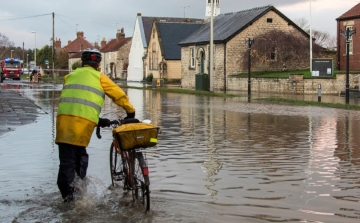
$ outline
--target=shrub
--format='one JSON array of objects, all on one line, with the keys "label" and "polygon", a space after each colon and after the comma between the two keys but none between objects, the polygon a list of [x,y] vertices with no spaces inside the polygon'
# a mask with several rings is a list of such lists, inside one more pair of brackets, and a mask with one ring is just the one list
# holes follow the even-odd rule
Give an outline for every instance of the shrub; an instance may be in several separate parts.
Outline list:
[{"label": "shrub", "polygon": [[72,65],[72,70],[76,70],[77,68],[81,67],[81,63],[82,62],[78,61],[73,64]]},{"label": "shrub", "polygon": [[152,82],[153,78],[153,74],[151,73],[150,72],[146,78],[147,83],[148,82]]}]

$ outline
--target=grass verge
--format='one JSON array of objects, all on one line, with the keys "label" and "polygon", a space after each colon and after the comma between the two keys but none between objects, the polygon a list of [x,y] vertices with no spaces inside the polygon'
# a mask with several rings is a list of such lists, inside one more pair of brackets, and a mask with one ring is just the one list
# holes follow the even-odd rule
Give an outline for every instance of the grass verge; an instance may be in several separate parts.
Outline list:
[{"label": "grass verge", "polygon": [[283,104],[301,106],[315,106],[333,108],[350,110],[355,110],[360,111],[360,106],[358,105],[348,104],[332,103],[328,103],[312,101],[306,101],[290,99],[280,98],[260,98],[255,100],[259,101],[263,101],[267,102]]}]

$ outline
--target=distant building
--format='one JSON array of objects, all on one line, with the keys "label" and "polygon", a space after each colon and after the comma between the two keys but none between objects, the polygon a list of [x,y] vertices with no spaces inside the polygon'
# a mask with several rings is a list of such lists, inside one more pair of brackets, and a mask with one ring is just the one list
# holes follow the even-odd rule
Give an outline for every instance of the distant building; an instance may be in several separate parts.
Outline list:
[{"label": "distant building", "polygon": [[181,48],[178,43],[200,28],[204,22],[202,19],[186,19],[181,22],[162,22],[155,18],[152,27],[151,38],[150,38],[146,56],[144,58],[144,64],[147,69],[147,74],[153,73],[153,78],[160,78],[164,79],[168,82],[177,82],[181,80]]},{"label": "distant building", "polygon": [[102,55],[102,60],[100,66],[103,73],[107,74],[110,78],[115,79],[127,79],[127,71],[129,62],[129,54],[131,43],[132,38],[130,37],[125,38],[125,33],[123,28],[117,30],[116,37],[115,39],[112,39],[107,43],[104,37],[103,42],[102,40],[100,51]]},{"label": "distant building", "polygon": [[84,38],[84,32],[80,31],[79,31],[76,33],[77,37],[74,41],[68,40],[68,46],[67,44],[64,48],[68,54],[69,56],[69,58],[73,55],[84,50],[84,49],[91,48],[96,48]]},{"label": "distant building", "polygon": [[[246,39],[253,38],[273,32],[277,30],[303,40],[304,42],[309,43],[309,35],[273,6],[271,5],[237,12],[221,14],[214,18],[214,63],[211,69],[210,65],[210,21],[188,37],[180,42],[181,50],[181,64],[182,78],[181,83],[183,88],[191,89],[195,89],[195,78],[196,74],[203,73],[209,74],[213,68],[213,84],[214,89],[221,90],[227,89],[228,76],[234,74],[247,71],[241,65],[248,61],[246,54],[248,47],[245,42]],[[257,39],[255,44],[263,41],[267,41],[270,47],[269,54],[257,64],[256,70],[281,70],[284,65],[282,57],[277,55],[282,55],[277,46],[277,38],[273,39]],[[307,68],[309,64],[309,56],[305,55],[303,59],[294,61],[286,65],[288,69],[292,69]],[[265,52],[265,48],[261,50]]]},{"label": "distant building", "polygon": [[[351,30],[360,30],[360,3],[352,8],[336,19],[337,21],[337,62],[338,60],[337,69],[340,70],[346,70],[346,57],[347,53],[346,48],[346,37],[340,34],[340,32],[345,32],[348,28]],[[360,70],[360,33],[356,33],[349,38],[349,69],[354,70]]]}]

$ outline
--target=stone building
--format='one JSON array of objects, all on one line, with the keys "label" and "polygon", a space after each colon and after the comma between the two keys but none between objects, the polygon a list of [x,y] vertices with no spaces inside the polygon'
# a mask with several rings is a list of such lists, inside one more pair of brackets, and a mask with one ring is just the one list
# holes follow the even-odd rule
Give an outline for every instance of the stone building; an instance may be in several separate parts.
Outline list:
[{"label": "stone building", "polygon": [[156,19],[155,19],[152,26],[152,30],[147,51],[147,54],[144,58],[144,64],[147,68],[147,73],[153,75],[153,78],[159,78],[163,79],[167,82],[179,82],[181,79],[181,48],[178,44],[179,42],[187,37],[202,26],[204,21],[201,19],[185,19],[181,22],[162,22]]},{"label": "stone building", "polygon": [[103,73],[107,74],[110,78],[115,79],[127,79],[127,72],[129,61],[129,57],[128,59],[132,37],[125,38],[124,28],[118,29],[116,34],[116,38],[111,40],[107,43],[104,38],[101,42],[101,46],[100,51],[102,54],[102,60],[100,66]]},{"label": "stone building", "polygon": [[[228,85],[228,76],[234,74],[241,72],[247,72],[240,65],[249,59],[245,56],[248,49],[248,46],[245,41],[250,38],[256,41],[256,37],[275,30],[280,30],[307,41],[309,40],[309,35],[279,11],[273,5],[255,8],[238,12],[221,14],[214,18],[214,46],[213,89],[220,90],[226,90]],[[187,38],[180,42],[181,50],[181,64],[182,88],[195,89],[195,75],[199,73],[210,73],[210,59],[209,55],[210,47],[210,23],[207,23]],[[268,70],[269,60],[273,60],[279,62],[283,58],[276,55],[281,55],[282,52],[277,51],[276,47],[273,48],[273,54],[269,59],[265,59],[263,64],[257,64],[257,67],[251,67],[251,69],[264,70]],[[291,66],[287,66],[287,69],[296,69],[299,67],[308,67],[310,63],[308,55],[307,59],[302,60]],[[275,69],[281,69],[280,66]]]},{"label": "stone building", "polygon": [[[336,19],[337,21],[337,59],[338,63],[336,67],[339,70],[346,70],[346,58],[347,54],[346,47],[346,37],[339,33],[347,31],[348,27],[350,31],[355,30],[360,30],[360,2],[352,8]],[[356,33],[349,38],[349,69],[354,70],[360,70],[360,34]]]}]

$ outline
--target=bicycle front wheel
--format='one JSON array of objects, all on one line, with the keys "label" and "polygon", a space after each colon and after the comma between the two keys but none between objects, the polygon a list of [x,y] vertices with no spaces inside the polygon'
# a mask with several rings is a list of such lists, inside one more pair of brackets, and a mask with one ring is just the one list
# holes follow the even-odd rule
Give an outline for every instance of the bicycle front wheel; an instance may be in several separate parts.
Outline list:
[{"label": "bicycle front wheel", "polygon": [[138,200],[143,207],[145,207],[145,211],[148,212],[150,209],[150,194],[149,185],[150,185],[148,172],[148,168],[142,153],[140,152],[135,152],[134,167],[134,173],[135,187],[133,191],[133,195],[136,200]]}]

